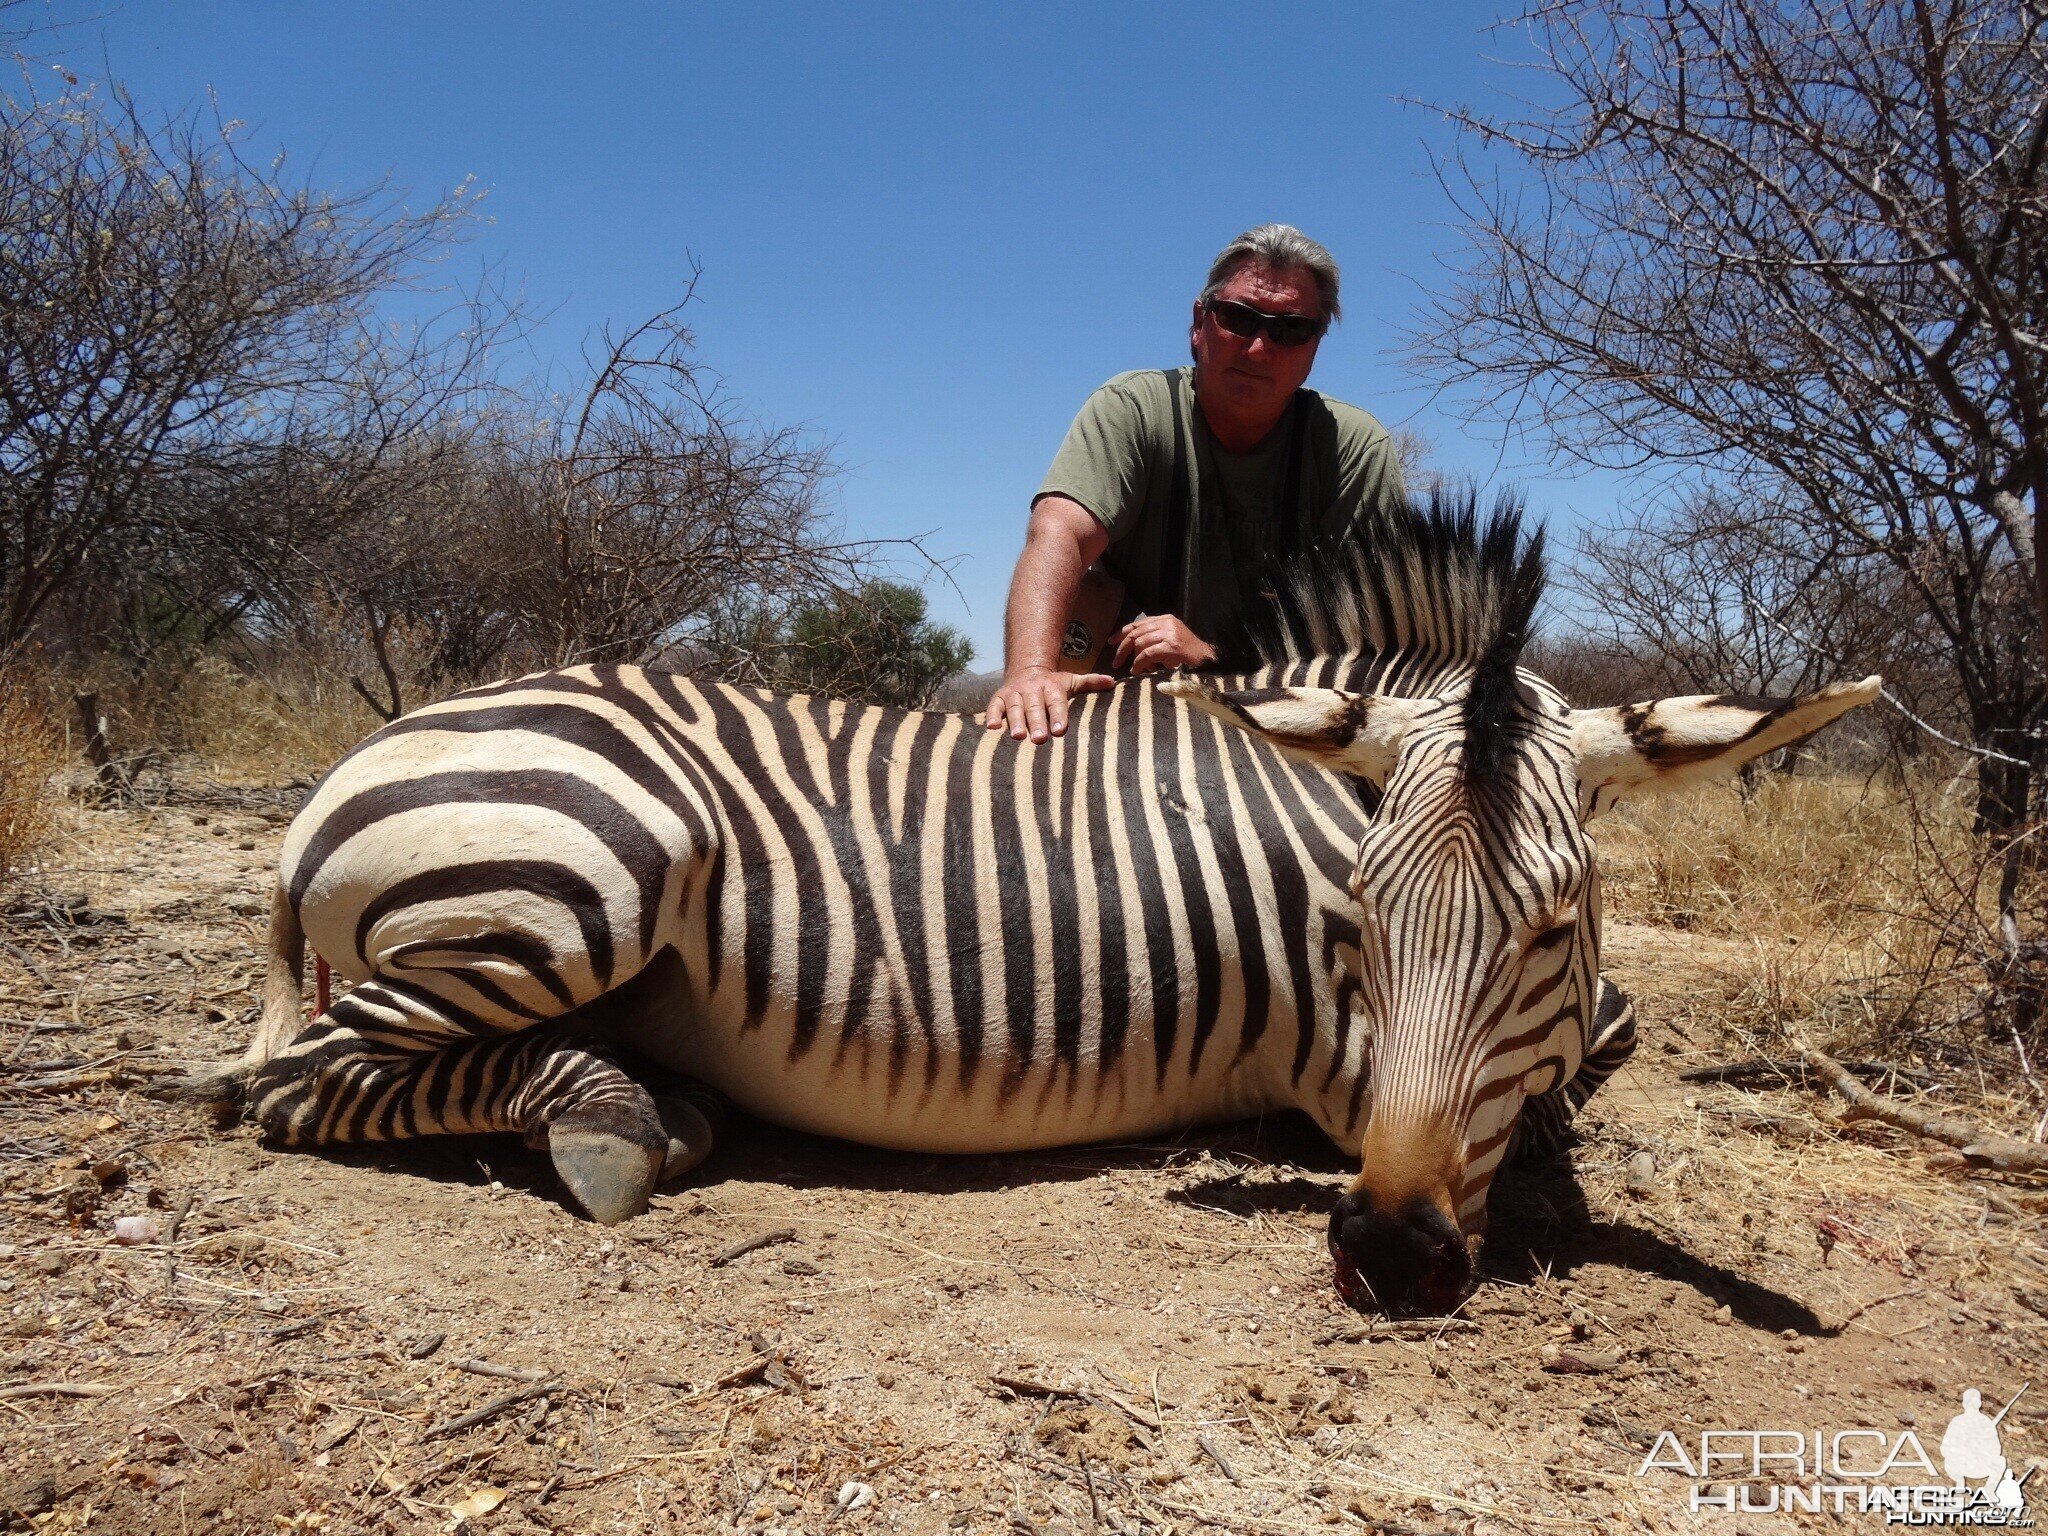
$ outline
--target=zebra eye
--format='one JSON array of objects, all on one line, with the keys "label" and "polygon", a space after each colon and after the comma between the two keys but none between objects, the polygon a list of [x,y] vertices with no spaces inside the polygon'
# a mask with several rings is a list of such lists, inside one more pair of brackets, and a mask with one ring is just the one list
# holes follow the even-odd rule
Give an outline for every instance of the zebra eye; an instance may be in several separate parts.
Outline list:
[{"label": "zebra eye", "polygon": [[1548,912],[1538,914],[1530,923],[1528,943],[1530,947],[1549,945],[1561,941],[1570,935],[1578,922],[1578,904],[1567,902]]}]

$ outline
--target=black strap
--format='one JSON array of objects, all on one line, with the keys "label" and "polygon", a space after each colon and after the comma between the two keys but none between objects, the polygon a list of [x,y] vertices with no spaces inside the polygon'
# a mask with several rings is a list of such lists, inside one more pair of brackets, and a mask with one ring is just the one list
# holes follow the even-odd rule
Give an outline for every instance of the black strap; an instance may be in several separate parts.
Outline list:
[{"label": "black strap", "polygon": [[1192,600],[1187,581],[1195,563],[1189,547],[1199,522],[1192,501],[1186,426],[1181,409],[1181,373],[1179,369],[1164,370],[1174,431],[1173,466],[1161,535],[1165,560],[1162,571],[1161,591],[1176,604],[1174,611],[1184,616]]},{"label": "black strap", "polygon": [[1308,413],[1308,390],[1298,390],[1292,403],[1293,417],[1283,476],[1281,497],[1276,506],[1276,514],[1281,526],[1280,553],[1283,558],[1291,558],[1299,554],[1309,542],[1308,518],[1301,504],[1301,485]]}]

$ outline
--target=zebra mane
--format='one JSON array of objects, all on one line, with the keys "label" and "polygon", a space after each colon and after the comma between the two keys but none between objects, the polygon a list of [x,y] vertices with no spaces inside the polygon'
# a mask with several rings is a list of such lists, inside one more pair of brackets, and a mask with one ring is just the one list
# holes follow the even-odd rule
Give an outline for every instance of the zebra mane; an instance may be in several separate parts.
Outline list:
[{"label": "zebra mane", "polygon": [[1516,667],[1546,582],[1543,530],[1524,533],[1521,499],[1504,492],[1482,518],[1474,489],[1438,487],[1426,496],[1368,510],[1347,538],[1310,549],[1252,587],[1269,601],[1247,603],[1227,640],[1224,655],[1294,672],[1316,663],[1319,674],[1344,686],[1423,697],[1466,682],[1467,766],[1483,777],[1497,765],[1516,686]]}]

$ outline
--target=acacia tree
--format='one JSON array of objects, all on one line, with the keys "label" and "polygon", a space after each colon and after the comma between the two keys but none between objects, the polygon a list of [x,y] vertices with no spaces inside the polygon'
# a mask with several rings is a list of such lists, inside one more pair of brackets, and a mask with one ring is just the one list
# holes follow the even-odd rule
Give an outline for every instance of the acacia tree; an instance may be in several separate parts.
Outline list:
[{"label": "acacia tree", "polygon": [[1980,805],[1986,825],[2011,830],[2024,819],[2041,749],[2048,577],[2036,559],[2036,522],[2048,497],[2048,12],[2040,0],[1547,0],[1519,18],[1537,46],[1551,107],[1513,118],[1452,110],[1466,137],[1445,179],[1469,221],[1470,249],[1410,337],[1417,365],[1472,387],[1484,413],[1533,408],[1535,423],[1560,450],[1609,467],[1686,466],[1719,483],[1778,544],[1825,561],[1887,567],[1913,622],[1931,633],[1981,749]]},{"label": "acacia tree", "polygon": [[874,579],[829,601],[809,603],[792,613],[781,635],[780,682],[803,691],[915,709],[929,708],[942,684],[969,665],[973,645],[959,631],[929,619],[927,598],[920,589],[888,579]]},{"label": "acacia tree", "polygon": [[606,336],[593,359],[588,383],[577,397],[536,401],[496,428],[495,468],[485,490],[489,521],[510,555],[502,596],[518,617],[519,634],[536,659],[552,664],[645,660],[702,641],[718,617],[758,596],[776,611],[850,590],[865,578],[874,543],[838,538],[823,497],[833,471],[826,448],[798,429],[760,426],[746,419],[693,358],[694,337],[681,320],[684,300],[620,336]]},{"label": "acacia tree", "polygon": [[462,364],[422,370],[417,347],[393,344],[372,322],[372,305],[415,277],[423,259],[444,249],[466,215],[460,195],[411,213],[380,188],[338,195],[286,180],[280,164],[256,169],[240,158],[227,131],[191,116],[151,123],[125,99],[74,90],[53,100],[0,96],[0,468],[0,650],[21,641],[97,556],[149,554],[166,547],[165,528],[151,522],[191,500],[158,493],[249,441],[388,443],[404,440],[440,407]]},{"label": "acacia tree", "polygon": [[1852,558],[1825,546],[1781,544],[1778,525],[1720,487],[1706,487],[1683,499],[1659,519],[1635,526],[1587,532],[1567,578],[1591,633],[1604,639],[1613,653],[1637,656],[1645,680],[1655,691],[1796,694],[1824,685],[1852,667],[1879,668],[1918,713],[1938,716],[1943,726],[1969,728],[1940,697],[1922,697],[1927,664],[1925,640],[1898,619],[1898,582],[1890,566],[1866,556]]}]

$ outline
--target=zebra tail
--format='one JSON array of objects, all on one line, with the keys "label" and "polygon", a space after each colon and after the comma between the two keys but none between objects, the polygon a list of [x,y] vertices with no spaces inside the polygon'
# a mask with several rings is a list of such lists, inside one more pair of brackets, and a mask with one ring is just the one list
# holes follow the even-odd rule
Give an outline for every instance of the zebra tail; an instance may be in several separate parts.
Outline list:
[{"label": "zebra tail", "polygon": [[161,1090],[166,1096],[233,1109],[241,1104],[252,1075],[288,1044],[302,1028],[305,937],[299,918],[281,881],[274,889],[270,920],[268,966],[262,1009],[254,1036],[240,1058],[196,1065],[185,1072],[161,1081]]}]

